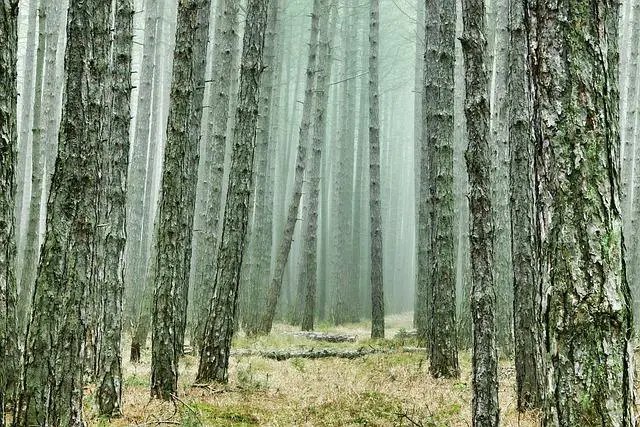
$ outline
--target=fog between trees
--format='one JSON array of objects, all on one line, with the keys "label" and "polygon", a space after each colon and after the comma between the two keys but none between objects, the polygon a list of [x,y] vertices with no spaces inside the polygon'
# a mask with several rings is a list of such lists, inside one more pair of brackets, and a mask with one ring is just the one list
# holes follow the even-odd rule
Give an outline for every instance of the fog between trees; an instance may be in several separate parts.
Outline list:
[{"label": "fog between trees", "polygon": [[[4,410],[0,425],[83,425],[83,386],[95,383],[98,412],[108,417],[122,414],[122,356],[139,363],[142,349],[151,346],[151,397],[168,400],[177,398],[180,359],[187,348],[199,354],[197,383],[227,382],[232,338],[237,332],[252,337],[271,333],[274,323],[288,323],[306,330],[369,321],[372,339],[385,337],[384,315],[412,312],[416,339],[430,359],[429,373],[438,379],[460,376],[458,351],[473,352],[473,426],[499,426],[498,356],[515,360],[519,410],[540,409],[544,425],[635,426],[633,350],[640,302],[640,254],[636,226],[640,213],[638,64],[640,5],[636,0],[559,1],[477,0],[113,0],[4,0],[0,8],[0,397]],[[123,334],[131,346],[122,354]]]}]

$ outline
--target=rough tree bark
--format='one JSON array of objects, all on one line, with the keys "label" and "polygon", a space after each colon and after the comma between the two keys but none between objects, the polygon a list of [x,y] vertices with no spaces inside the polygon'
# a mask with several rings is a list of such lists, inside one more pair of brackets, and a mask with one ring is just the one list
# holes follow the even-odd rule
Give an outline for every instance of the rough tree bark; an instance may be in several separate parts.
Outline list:
[{"label": "rough tree bark", "polygon": [[542,308],[546,322],[545,346],[547,365],[546,415],[542,423],[547,426],[566,425],[636,426],[633,384],[634,370],[630,290],[625,275],[622,223],[620,214],[618,52],[618,1],[594,0],[586,4],[574,1],[561,1],[554,5],[544,1],[527,1],[528,30],[534,100],[534,127],[536,146],[537,215],[541,248],[541,276],[544,299]]},{"label": "rough tree bark", "polygon": [[485,9],[483,0],[462,0],[462,8],[464,29],[461,39],[465,63],[465,80],[466,94],[465,113],[467,121],[468,143],[466,158],[470,189],[469,201],[470,209],[470,250],[472,287],[471,304],[473,323],[473,355],[472,359],[473,375],[473,392],[472,419],[474,427],[498,427],[499,421],[498,386],[495,315],[496,305],[496,293],[493,275],[493,264],[494,242],[490,191],[491,151],[489,143],[489,117],[490,113],[487,90],[488,80],[485,61],[486,51],[485,20]]},{"label": "rough tree bark", "polygon": [[210,0],[185,0],[179,2],[169,116],[168,121],[158,227],[157,259],[153,308],[152,347],[152,369],[151,392],[153,397],[169,400],[177,392],[178,360],[182,354],[184,341],[191,252],[192,229],[196,191],[200,132],[204,91],[207,45],[209,32]]},{"label": "rough tree bark", "polygon": [[509,4],[509,21],[510,47],[508,57],[508,85],[507,100],[509,123],[511,225],[511,248],[513,264],[513,290],[514,294],[513,311],[515,363],[518,401],[518,410],[522,411],[541,407],[543,400],[544,371],[542,364],[542,320],[540,310],[540,294],[538,245],[535,210],[534,163],[534,137],[531,125],[532,115],[532,102],[530,90],[530,68],[523,2],[519,0],[511,0]]},{"label": "rough tree bark", "polygon": [[269,4],[269,0],[248,0],[246,22],[241,63],[240,83],[233,138],[233,149],[226,205],[223,221],[222,236],[217,253],[216,273],[209,312],[205,326],[196,382],[227,382],[229,355],[234,326],[238,291],[248,221],[249,205],[253,173],[252,169],[255,145],[257,116],[259,100],[259,85],[262,69],[262,59]]},{"label": "rough tree bark", "polygon": [[17,127],[16,123],[17,97],[16,71],[17,63],[17,32],[18,0],[13,1],[3,1],[0,5],[0,66],[0,103],[0,426],[5,426],[5,410],[10,411],[9,405],[14,404],[19,378],[19,360],[16,305],[17,293],[15,279],[15,226],[14,211],[16,190],[15,175],[17,156]]},{"label": "rough tree bark", "polygon": [[103,153],[103,184],[106,192],[98,232],[99,243],[104,251],[104,267],[102,271],[102,281],[97,287],[100,299],[98,351],[97,356],[97,384],[96,397],[99,415],[110,417],[122,415],[122,377],[121,356],[122,313],[124,281],[124,258],[126,214],[126,192],[129,155],[129,143],[131,83],[131,54],[133,35],[133,6],[131,0],[117,0],[114,4],[114,36],[109,71],[111,78],[111,97],[105,107],[109,133],[105,136],[108,142],[102,145]]},{"label": "rough tree bark", "polygon": [[270,126],[273,118],[272,104],[278,96],[279,90],[276,70],[282,57],[279,29],[279,10],[282,5],[282,0],[275,0],[270,3],[269,18],[265,38],[263,61],[265,68],[261,78],[259,112],[255,154],[254,189],[255,200],[250,216],[253,220],[249,239],[247,263],[249,264],[248,283],[244,288],[240,298],[245,300],[242,316],[245,331],[249,336],[258,334],[261,322],[272,268],[271,256],[273,243],[273,204],[274,196],[273,181],[274,176],[270,172],[270,168],[275,165],[275,155],[277,138],[272,138]]},{"label": "rough tree bark", "polygon": [[432,258],[429,274],[431,286],[431,298],[432,304],[429,339],[430,357],[430,372],[435,377],[453,378],[459,375],[456,326],[456,282],[454,258],[454,239],[453,218],[454,214],[453,185],[454,101],[454,69],[456,33],[455,29],[456,9],[455,0],[426,1],[426,15],[425,29],[426,39],[424,73],[425,84],[423,90],[425,95],[424,126],[422,133],[422,143],[429,146],[426,151],[431,154],[428,159],[432,201],[430,242]]},{"label": "rough tree bark", "polygon": [[196,256],[194,292],[198,299],[195,339],[200,342],[208,310],[208,303],[211,298],[211,284],[215,278],[216,245],[218,244],[218,225],[221,214],[222,191],[224,175],[224,161],[227,138],[231,91],[238,74],[237,65],[239,54],[239,5],[237,0],[220,0],[217,14],[213,49],[211,53],[214,63],[212,77],[211,97],[209,103],[208,135],[211,141],[207,161],[209,167],[207,172],[208,180],[204,224],[199,251]]},{"label": "rough tree bark", "polygon": [[69,4],[67,31],[67,48],[65,56],[65,99],[59,138],[58,151],[48,204],[45,239],[34,290],[33,313],[27,331],[23,379],[16,425],[54,425],[83,426],[82,412],[83,378],[85,354],[85,335],[88,305],[85,296],[91,286],[97,222],[95,207],[96,197],[100,190],[97,167],[100,161],[100,131],[94,123],[88,123],[89,117],[99,117],[104,107],[101,102],[109,91],[107,69],[111,39],[111,1],[77,1],[73,0]]},{"label": "rough tree bark", "polygon": [[379,6],[379,0],[370,0],[369,41],[369,137],[370,149],[369,153],[370,183],[371,248],[371,283],[372,315],[371,338],[384,338],[385,327],[384,312],[383,267],[382,224],[380,189],[380,136],[379,113]]}]

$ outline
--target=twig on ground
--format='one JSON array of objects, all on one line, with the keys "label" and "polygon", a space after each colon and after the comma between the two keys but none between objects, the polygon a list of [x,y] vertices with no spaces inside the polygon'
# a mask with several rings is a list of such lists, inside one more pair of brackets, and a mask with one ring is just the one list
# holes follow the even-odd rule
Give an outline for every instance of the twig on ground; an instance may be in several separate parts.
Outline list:
[{"label": "twig on ground", "polygon": [[176,395],[175,394],[171,394],[171,396],[173,400],[178,402],[185,406],[185,407],[191,411],[201,425],[204,425],[198,414],[195,410],[195,409],[181,399]]}]

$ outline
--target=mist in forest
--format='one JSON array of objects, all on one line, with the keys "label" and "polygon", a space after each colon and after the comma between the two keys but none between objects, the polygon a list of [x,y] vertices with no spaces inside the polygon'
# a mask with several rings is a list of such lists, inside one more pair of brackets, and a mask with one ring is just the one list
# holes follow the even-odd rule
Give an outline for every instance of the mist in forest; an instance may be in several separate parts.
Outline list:
[{"label": "mist in forest", "polygon": [[[152,411],[164,414],[156,421],[187,425],[226,425],[213,398],[225,392],[230,406],[246,400],[248,425],[352,425],[359,419],[384,425],[511,425],[516,418],[530,424],[635,426],[634,346],[640,306],[640,248],[636,239],[640,201],[638,151],[639,0],[558,2],[557,7],[528,0],[83,0],[5,0],[0,7],[0,247],[6,247],[0,259],[0,425],[96,425],[100,416],[127,425],[149,422]],[[261,401],[260,392],[317,382],[303,403],[292,390],[281,403]],[[317,410],[347,376],[354,385],[326,413]],[[132,396],[150,395],[159,402],[172,401],[181,410],[142,409]],[[431,407],[428,394],[450,396]],[[306,418],[282,410],[289,405]]]}]

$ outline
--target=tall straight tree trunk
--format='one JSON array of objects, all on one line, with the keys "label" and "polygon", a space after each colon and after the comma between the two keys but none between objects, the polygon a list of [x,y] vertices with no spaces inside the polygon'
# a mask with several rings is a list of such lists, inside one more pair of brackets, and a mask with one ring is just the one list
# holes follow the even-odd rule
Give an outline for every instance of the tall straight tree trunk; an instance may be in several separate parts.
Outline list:
[{"label": "tall straight tree trunk", "polygon": [[152,369],[151,392],[153,397],[169,400],[177,392],[178,362],[183,350],[186,321],[193,218],[196,192],[200,130],[204,91],[207,44],[209,32],[210,0],[184,0],[179,3],[169,115],[168,121],[158,227],[157,259],[153,308],[152,347]]},{"label": "tall straight tree trunk", "polygon": [[416,43],[414,75],[414,161],[415,229],[416,243],[414,251],[415,263],[415,283],[414,308],[413,327],[418,328],[418,323],[423,322],[422,329],[423,333],[426,329],[425,321],[426,315],[425,298],[418,298],[418,294],[423,290],[419,289],[418,272],[418,266],[420,261],[418,258],[418,238],[420,231],[419,224],[420,196],[421,156],[423,124],[423,97],[424,75],[425,31],[425,0],[417,0],[416,11]]},{"label": "tall straight tree trunk", "polygon": [[86,294],[92,286],[96,236],[98,224],[95,209],[96,196],[102,192],[97,167],[101,159],[101,131],[89,118],[100,118],[105,112],[105,106],[101,102],[108,94],[110,83],[108,74],[109,52],[111,41],[111,1],[77,1],[70,1],[68,14],[67,35],[65,97],[56,164],[47,210],[47,229],[34,290],[33,313],[27,331],[23,383],[16,425],[51,425],[84,426],[82,405],[85,347],[86,311],[92,309],[86,300]]},{"label": "tall straight tree trunk", "polygon": [[422,143],[429,146],[428,150],[431,154],[426,161],[430,162],[429,172],[431,184],[432,215],[430,241],[433,260],[430,272],[432,311],[430,335],[430,372],[435,377],[453,378],[459,375],[457,351],[456,316],[456,283],[454,257],[454,240],[453,159],[454,127],[454,71],[456,28],[455,24],[456,14],[455,0],[431,1],[426,4],[426,41],[424,75],[425,79],[424,93],[425,97],[424,126]]},{"label": "tall straight tree trunk", "polygon": [[5,411],[9,412],[15,401],[19,378],[19,358],[16,304],[17,294],[15,279],[15,223],[14,213],[16,190],[15,177],[17,157],[17,126],[16,122],[17,98],[16,70],[17,66],[17,35],[18,1],[3,1],[0,5],[0,38],[3,42],[0,46],[0,87],[4,88],[0,92],[0,426],[5,426]]},{"label": "tall straight tree trunk", "polygon": [[[45,29],[48,25],[46,11],[42,6],[38,14],[38,41],[35,65],[34,97],[32,108],[33,123],[31,151],[31,191],[24,238],[24,254],[22,258],[22,265],[18,295],[18,323],[20,334],[24,333],[29,309],[32,290],[37,270],[37,263],[40,241],[39,235],[40,223],[40,210],[42,195],[42,185],[44,173],[44,158],[46,142],[45,137],[46,133],[43,122],[46,118],[42,115],[43,93],[43,80],[45,49],[46,36]],[[54,77],[56,73],[51,73]]]},{"label": "tall straight tree trunk", "polygon": [[[490,69],[489,98],[490,110],[490,132],[492,155],[491,193],[494,229],[494,246],[500,248],[509,248],[511,240],[509,198],[509,184],[508,109],[506,103],[509,34],[508,33],[508,4],[506,0],[492,0],[493,20],[489,25],[494,26],[489,43],[491,50],[489,54],[491,61],[488,65]],[[513,291],[512,280],[513,276],[511,254],[508,249],[494,252],[494,280],[497,294],[496,333],[496,344],[507,354],[511,354],[513,347],[512,311]]]},{"label": "tall straight tree trunk", "polygon": [[270,3],[269,19],[265,41],[264,56],[264,63],[265,69],[261,79],[260,102],[255,158],[254,162],[256,166],[254,191],[255,197],[254,208],[252,214],[254,225],[250,233],[249,280],[244,290],[244,294],[248,300],[243,314],[243,321],[247,335],[254,335],[258,333],[260,326],[262,310],[266,297],[269,280],[271,276],[272,229],[273,223],[273,190],[267,190],[273,187],[271,183],[270,167],[274,160],[270,161],[270,155],[275,149],[275,137],[272,141],[270,126],[273,112],[271,108],[272,101],[277,95],[278,89],[275,85],[277,76],[275,70],[281,57],[278,42],[279,19],[278,15],[281,1],[275,0]]},{"label": "tall straight tree trunk", "polygon": [[26,184],[29,180],[27,164],[31,150],[31,141],[34,115],[35,81],[35,62],[38,43],[38,14],[39,0],[22,1],[21,9],[26,8],[26,28],[25,40],[26,48],[24,53],[21,57],[23,66],[18,89],[19,97],[18,107],[20,116],[18,123],[18,163],[16,187],[16,220],[17,266],[16,273],[17,283],[21,284],[22,269],[25,246],[26,220],[28,216],[29,203],[27,198],[29,193]]},{"label": "tall straight tree trunk", "polygon": [[269,0],[248,0],[241,66],[240,83],[233,138],[233,149],[226,205],[223,220],[222,237],[217,253],[216,273],[210,308],[205,326],[196,382],[227,382],[229,356],[234,327],[238,291],[248,220],[250,195],[252,186],[252,171],[257,125],[257,116],[259,100],[259,86],[269,4]]},{"label": "tall straight tree trunk", "polygon": [[488,80],[485,61],[486,51],[485,10],[483,0],[462,0],[464,30],[461,39],[466,67],[465,72],[466,101],[465,108],[468,137],[468,145],[466,159],[470,189],[470,247],[472,287],[471,304],[473,324],[473,354],[472,359],[473,377],[472,381],[473,389],[472,419],[474,427],[497,427],[499,423],[499,414],[495,312],[496,308],[496,291],[493,276],[494,241],[490,193],[491,177],[491,151],[489,143],[489,117],[490,113],[487,90]]},{"label": "tall straight tree trunk", "polygon": [[370,0],[369,41],[369,137],[370,149],[369,153],[370,183],[371,249],[371,285],[372,315],[371,338],[384,338],[385,328],[384,309],[383,272],[382,221],[380,190],[380,137],[379,112],[379,0]]},{"label": "tall straight tree trunk", "polygon": [[236,67],[239,54],[239,39],[238,35],[239,23],[239,3],[235,0],[219,0],[212,54],[214,63],[212,77],[211,97],[209,101],[209,120],[207,124],[210,141],[205,142],[210,145],[207,162],[207,171],[208,181],[202,239],[196,261],[201,261],[196,264],[194,291],[198,301],[196,325],[196,340],[200,340],[208,310],[208,302],[211,298],[211,284],[215,278],[216,245],[218,244],[218,225],[221,214],[222,191],[224,175],[224,161],[227,138],[231,89],[238,72]]},{"label": "tall straight tree trunk", "polygon": [[133,128],[130,169],[128,173],[127,202],[127,234],[126,253],[127,267],[125,271],[125,285],[126,315],[132,322],[135,328],[139,316],[137,308],[145,292],[146,280],[145,281],[147,260],[142,255],[144,242],[142,235],[144,231],[145,223],[144,219],[146,210],[151,209],[146,204],[146,170],[149,166],[147,160],[153,151],[149,149],[150,142],[153,138],[150,122],[153,95],[155,90],[154,81],[157,86],[157,78],[154,78],[155,64],[154,52],[159,41],[157,36],[161,25],[160,19],[161,9],[159,8],[161,1],[155,0],[145,0],[144,5],[144,31],[142,53],[139,72],[140,80],[135,112],[135,123]]},{"label": "tall straight tree trunk", "polygon": [[534,163],[534,147],[533,130],[531,126],[532,114],[532,102],[530,90],[530,69],[523,3],[519,0],[511,0],[509,4],[509,18],[510,48],[508,58],[508,84],[507,101],[509,122],[510,176],[511,222],[511,248],[513,263],[513,282],[514,302],[513,311],[516,377],[518,401],[518,410],[522,411],[541,407],[543,400],[544,371],[542,364],[542,320],[540,310],[540,294],[538,245],[535,210]]},{"label": "tall straight tree trunk", "polygon": [[327,0],[322,0],[319,15],[318,64],[317,68],[316,97],[313,124],[313,134],[308,185],[308,196],[305,200],[308,219],[304,233],[303,266],[301,270],[300,282],[304,289],[304,307],[301,322],[301,328],[305,331],[313,331],[316,308],[318,229],[318,212],[320,192],[320,177],[322,161],[322,151],[326,143],[326,115],[328,106],[329,84],[331,73],[331,36],[329,32],[329,5]]},{"label": "tall straight tree trunk", "polygon": [[314,0],[311,18],[311,28],[309,44],[309,52],[306,75],[306,87],[299,136],[295,169],[293,193],[289,206],[285,224],[277,255],[275,268],[268,292],[266,306],[260,328],[261,333],[270,333],[275,315],[278,298],[280,294],[284,272],[290,252],[295,226],[298,221],[298,213],[302,192],[304,172],[306,165],[307,150],[309,145],[309,132],[311,121],[311,115],[316,87],[316,67],[318,51],[318,40],[320,12],[327,9],[323,3],[328,0]]},{"label": "tall straight tree trunk", "polygon": [[624,249],[620,211],[619,155],[618,30],[618,1],[594,0],[587,6],[563,1],[555,5],[540,1],[526,1],[534,99],[534,128],[536,143],[536,177],[539,236],[541,240],[541,279],[544,292],[543,311],[546,322],[545,352],[548,363],[547,402],[543,426],[562,425],[636,426],[633,384],[634,369],[630,290],[625,276]]},{"label": "tall straight tree trunk", "polygon": [[[164,127],[166,123],[164,109],[165,85],[167,70],[171,70],[171,62],[166,59],[164,46],[166,30],[162,14],[166,13],[165,0],[157,0],[158,10],[163,12],[156,12],[155,19],[154,64],[152,77],[154,82],[151,100],[150,127],[146,149],[148,153],[146,160],[143,194],[145,208],[140,219],[142,223],[141,242],[138,267],[139,282],[131,282],[128,287],[125,275],[125,292],[129,286],[137,286],[136,295],[133,302],[133,328],[130,355],[131,362],[139,362],[141,349],[146,344],[151,322],[151,308],[153,296],[156,266],[157,241],[158,187],[159,173],[163,167],[157,164],[162,158]],[[127,243],[135,238],[127,237]],[[128,177],[128,182],[132,181],[132,177]],[[127,195],[131,193],[128,188]]]},{"label": "tall straight tree trunk", "polygon": [[97,359],[97,394],[98,411],[100,415],[109,417],[122,415],[122,378],[121,355],[122,311],[124,280],[124,258],[126,214],[126,192],[129,155],[129,142],[131,87],[131,55],[133,35],[133,6],[131,0],[117,0],[115,4],[114,39],[109,72],[113,78],[110,103],[106,108],[108,113],[107,118],[109,125],[108,143],[104,147],[104,173],[103,177],[106,194],[99,234],[104,252],[103,282],[97,285],[100,297],[99,340]]}]

